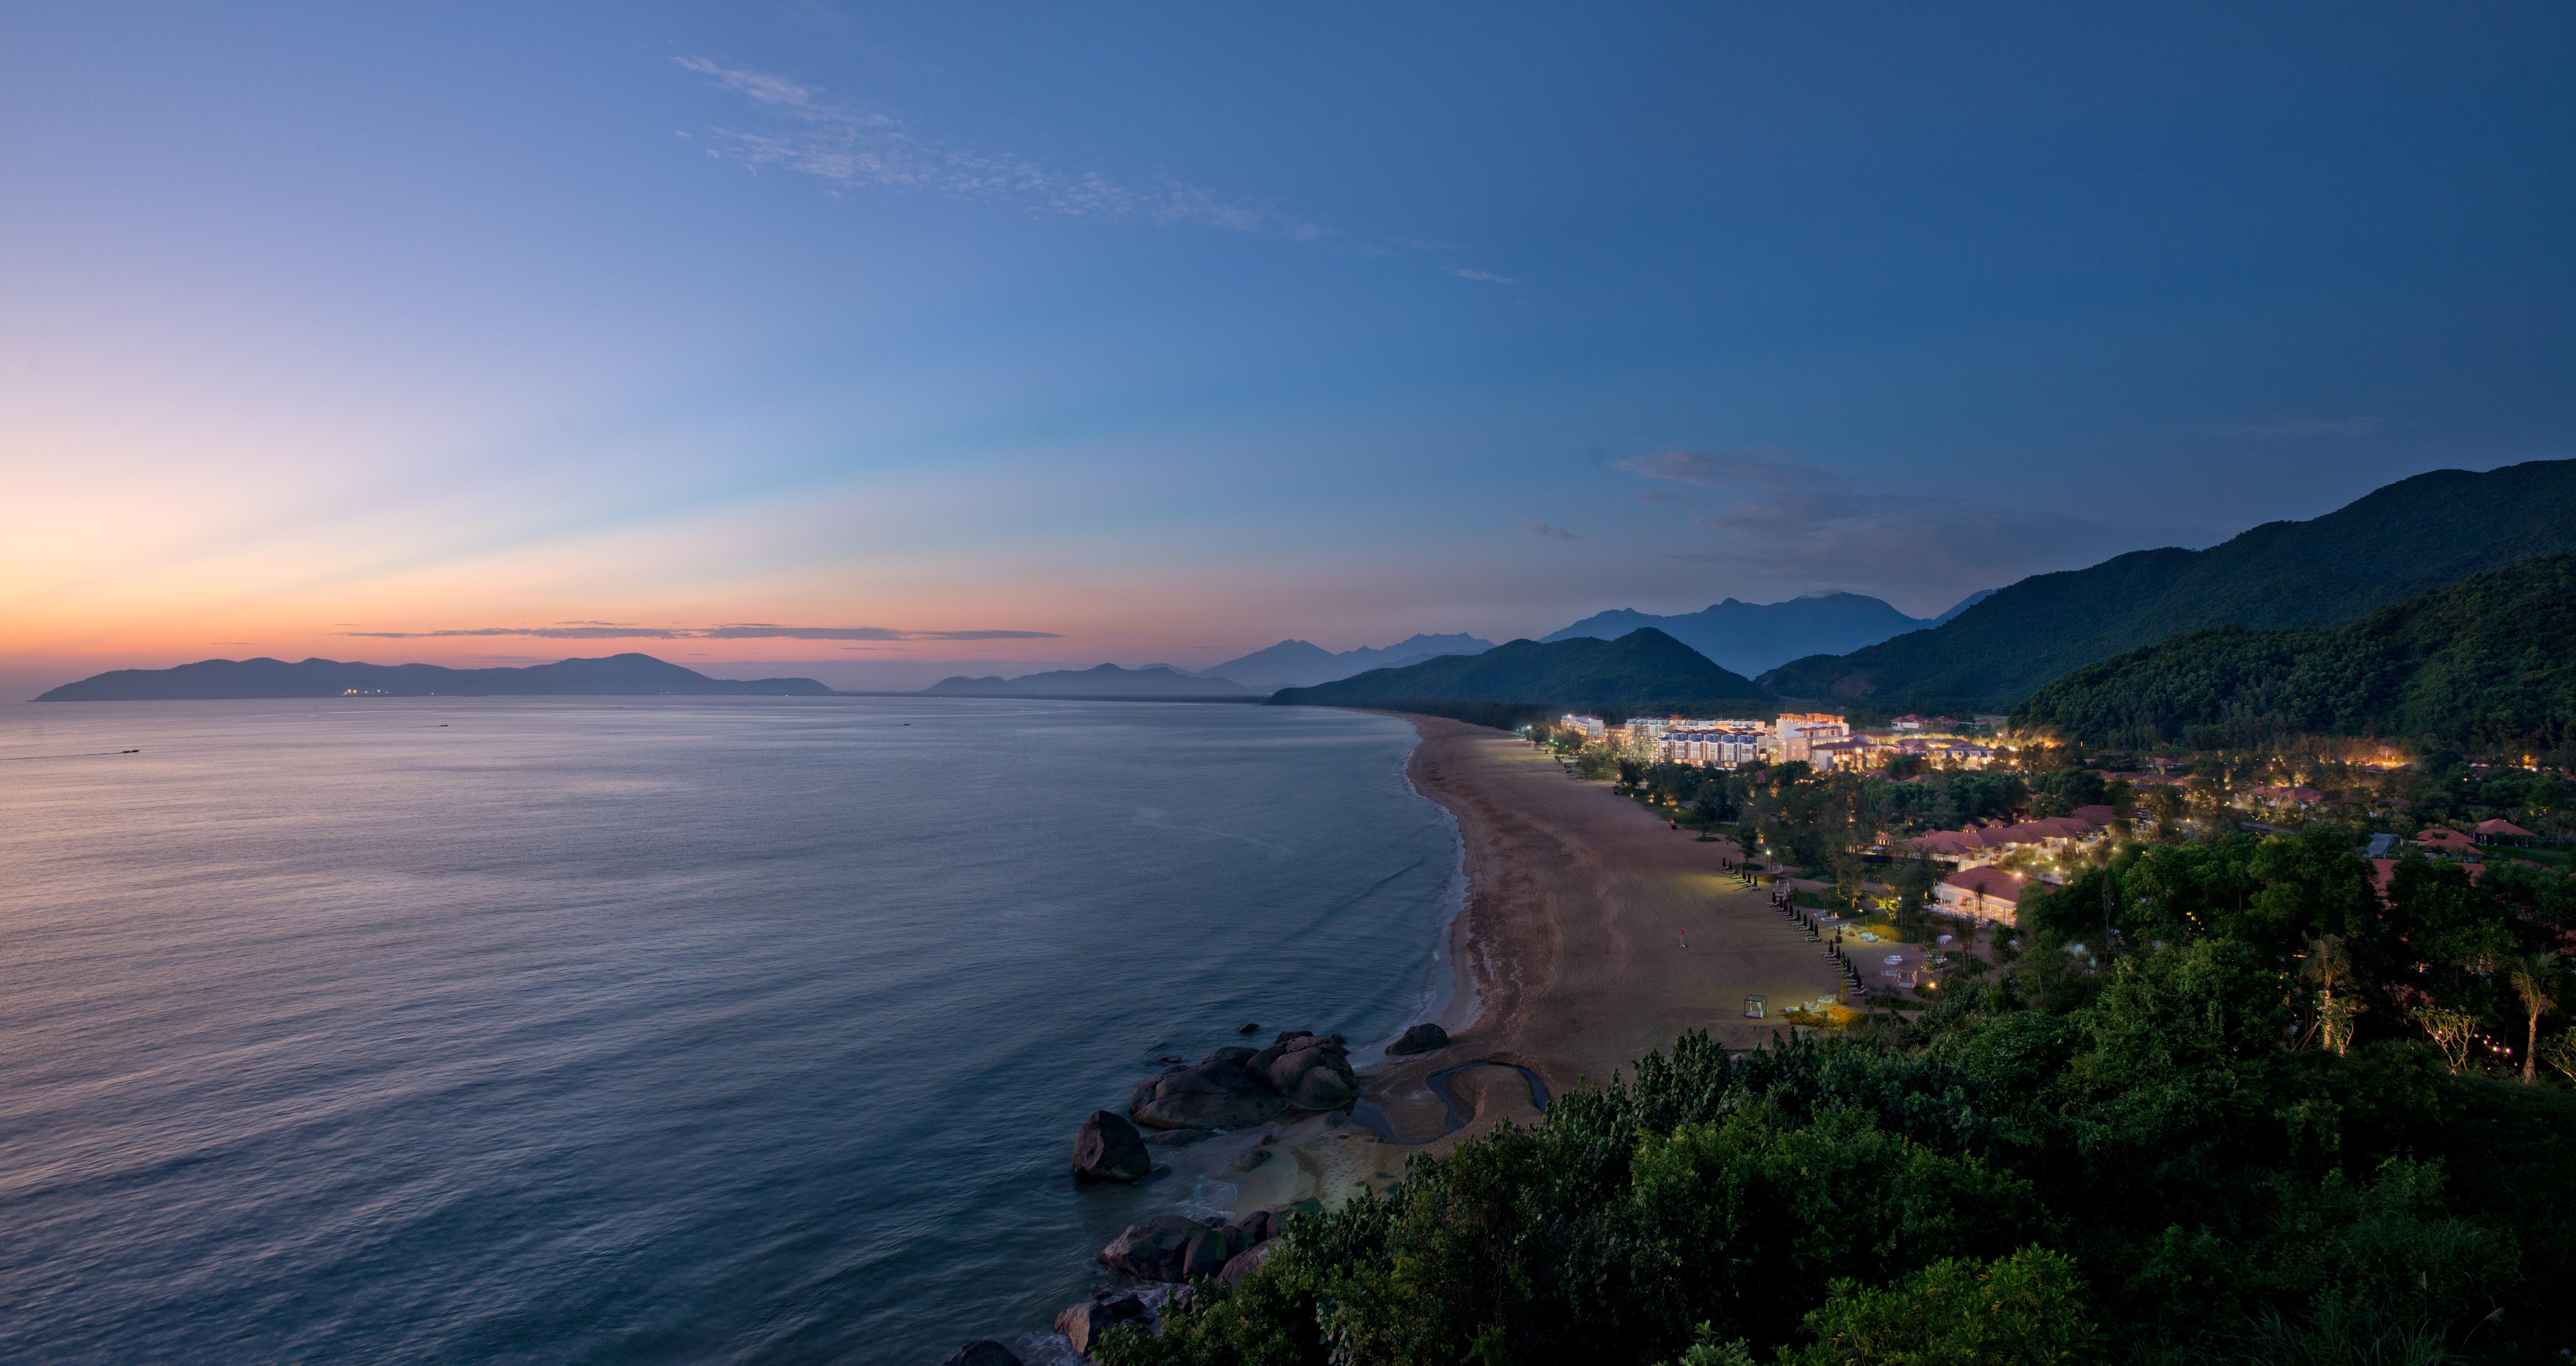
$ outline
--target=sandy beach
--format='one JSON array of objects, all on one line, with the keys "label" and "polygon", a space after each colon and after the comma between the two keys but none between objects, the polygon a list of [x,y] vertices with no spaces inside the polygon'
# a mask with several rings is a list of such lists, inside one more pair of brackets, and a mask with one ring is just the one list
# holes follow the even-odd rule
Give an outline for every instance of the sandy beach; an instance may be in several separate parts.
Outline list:
[{"label": "sandy beach", "polygon": [[[1246,1178],[1235,1204],[1244,1209],[1315,1194],[1334,1199],[1360,1184],[1383,1185],[1414,1152],[1438,1153],[1508,1117],[1526,1122],[1537,1113],[1525,1079],[1507,1067],[1477,1067],[1449,1078],[1466,1122],[1443,1136],[1448,1107],[1428,1083],[1435,1074],[1480,1061],[1517,1065],[1538,1074],[1551,1096],[1609,1078],[1690,1028],[1704,1029],[1728,1048],[1748,1048],[1784,1026],[1779,1017],[1789,1004],[1838,991],[1840,981],[1820,950],[1768,905],[1766,892],[1742,885],[1723,866],[1738,855],[1731,842],[1700,842],[1602,784],[1570,778],[1548,754],[1499,731],[1441,718],[1406,716],[1422,737],[1408,764],[1415,787],[1456,815],[1464,842],[1469,894],[1451,932],[1458,991],[1443,1023],[1453,1042],[1430,1055],[1387,1060],[1364,1074],[1363,1099],[1383,1109],[1399,1142],[1386,1143],[1361,1126],[1310,1118],[1266,1139],[1295,1162],[1270,1161]],[[1747,995],[1767,997],[1769,1019],[1745,1018]]]}]

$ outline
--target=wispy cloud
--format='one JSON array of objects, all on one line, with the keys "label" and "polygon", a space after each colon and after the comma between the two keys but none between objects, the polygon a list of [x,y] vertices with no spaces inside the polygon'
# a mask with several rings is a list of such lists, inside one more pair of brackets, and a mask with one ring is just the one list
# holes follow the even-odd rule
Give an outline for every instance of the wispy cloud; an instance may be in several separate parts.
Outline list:
[{"label": "wispy cloud", "polygon": [[2217,429],[2222,436],[2263,440],[2300,440],[2327,437],[2357,438],[2370,435],[2382,427],[2381,419],[2375,416],[2358,415],[2339,419],[2288,418],[2267,422],[2225,426]]},{"label": "wispy cloud", "polygon": [[1533,519],[1524,523],[1524,529],[1534,536],[1570,542],[1580,541],[1586,538],[1573,532]]},{"label": "wispy cloud", "polygon": [[1668,452],[1614,461],[1613,466],[1646,479],[1687,483],[1707,492],[1687,501],[1649,489],[1653,501],[1686,501],[1710,507],[1689,520],[1715,537],[1709,549],[1672,555],[1675,560],[1727,567],[1737,577],[1808,591],[1850,591],[1878,595],[1916,612],[1936,612],[1967,592],[2039,573],[2091,564],[2126,550],[2176,543],[2189,535],[2172,529],[2138,528],[2052,511],[1982,504],[1952,497],[1885,494],[1867,491],[1840,473],[1778,448]]},{"label": "wispy cloud", "polygon": [[1069,173],[1008,152],[982,152],[954,146],[915,132],[893,118],[833,101],[822,90],[776,75],[684,56],[679,65],[748,100],[775,121],[769,128],[753,131],[714,129],[723,154],[754,166],[778,166],[842,185],[929,193],[1006,203],[1070,217],[1199,225],[1240,232],[1269,231],[1302,241],[1324,237],[1326,230],[1261,204],[1168,177],[1121,179],[1094,172]]},{"label": "wispy cloud", "polygon": [[1450,274],[1463,279],[1509,285],[1519,283],[1517,279],[1470,267],[1453,265],[1447,268]]},{"label": "wispy cloud", "polygon": [[405,631],[344,631],[339,634],[354,637],[397,639],[469,637],[515,637],[582,640],[609,639],[709,640],[740,639],[857,640],[866,641],[1036,639],[1060,638],[1058,633],[1020,630],[911,630],[877,627],[812,627],[757,623],[744,623],[697,627],[652,627],[598,623],[569,623],[538,627],[492,627]]}]

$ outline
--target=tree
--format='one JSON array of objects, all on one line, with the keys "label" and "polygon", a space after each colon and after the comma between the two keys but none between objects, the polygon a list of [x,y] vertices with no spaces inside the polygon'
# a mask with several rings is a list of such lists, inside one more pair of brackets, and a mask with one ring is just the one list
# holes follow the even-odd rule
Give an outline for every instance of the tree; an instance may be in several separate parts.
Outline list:
[{"label": "tree", "polygon": [[2563,1031],[2535,1050],[2542,1060],[2561,1073],[2572,1083],[2576,1083],[2576,1027]]},{"label": "tree", "polygon": [[2349,991],[2337,994],[2352,978],[2351,954],[2341,936],[2327,935],[2312,941],[2305,970],[2306,977],[2317,986],[2315,1031],[2324,1047],[2340,1056],[2346,1053],[2351,1040],[2354,1017],[2365,1008]]},{"label": "tree", "polygon": [[2411,1011],[2410,1015],[2440,1049],[2452,1074],[2457,1075],[2462,1071],[2477,1034],[2477,1018],[2468,1012],[2429,1004]]},{"label": "tree", "polygon": [[1828,1302],[1807,1316],[1805,1325],[1816,1341],[1782,1362],[1802,1366],[2055,1366],[2099,1360],[2100,1333],[2085,1317],[2075,1263],[2063,1254],[2034,1247],[1991,1262],[1946,1258],[1885,1288],[1874,1290],[1850,1279],[1835,1281]]},{"label": "tree", "polygon": [[2538,1024],[2542,1016],[2558,1005],[2557,993],[2560,983],[2560,964],[2555,954],[2531,953],[2515,962],[2510,969],[2509,983],[2527,1012],[2527,1042],[2522,1079],[2528,1083],[2535,1079],[2538,1043]]},{"label": "tree", "polygon": [[1714,795],[1704,792],[1694,802],[1691,809],[1692,818],[1699,825],[1703,839],[1708,838],[1712,828],[1723,816],[1723,807]]}]

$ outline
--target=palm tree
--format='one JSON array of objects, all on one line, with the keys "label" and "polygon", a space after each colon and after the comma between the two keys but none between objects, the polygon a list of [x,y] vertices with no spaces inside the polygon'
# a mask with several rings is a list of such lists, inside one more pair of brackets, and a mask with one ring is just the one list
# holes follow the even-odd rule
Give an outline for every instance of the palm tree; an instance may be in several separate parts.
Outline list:
[{"label": "palm tree", "polygon": [[2538,1046],[2537,1027],[2542,1016],[2559,1004],[2556,993],[2560,984],[2560,965],[2556,955],[2548,953],[2534,953],[2515,962],[2510,969],[2509,982],[2524,1004],[2528,1017],[2528,1033],[2523,1078],[2527,1083],[2534,1080]]}]

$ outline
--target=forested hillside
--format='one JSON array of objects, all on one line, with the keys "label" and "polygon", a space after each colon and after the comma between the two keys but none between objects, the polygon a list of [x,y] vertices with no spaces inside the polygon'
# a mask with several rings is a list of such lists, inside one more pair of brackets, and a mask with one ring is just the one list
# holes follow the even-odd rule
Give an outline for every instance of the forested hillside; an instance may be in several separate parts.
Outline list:
[{"label": "forested hillside", "polygon": [[2479,751],[2548,752],[2576,743],[2576,557],[2551,554],[2426,593],[2335,630],[2250,631],[2233,628],[2193,632],[2077,670],[2043,687],[2014,712],[2015,725],[2093,744],[2140,747],[2177,742],[2193,748],[2243,747],[2289,733],[2443,739]]},{"label": "forested hillside", "polygon": [[1772,701],[1760,688],[1661,631],[1647,627],[1610,642],[1589,637],[1546,643],[1520,639],[1473,656],[1444,656],[1404,668],[1375,670],[1335,682],[1277,692],[1272,703],[1374,707],[1485,719],[1483,713],[1497,706],[1609,710],[1627,714],[1657,711],[1767,713]]},{"label": "forested hillside", "polygon": [[1842,656],[1795,660],[1759,680],[1784,698],[1828,700],[1884,710],[2002,710],[2073,669],[2186,632],[2230,625],[2254,629],[2337,626],[2425,591],[2540,554],[2576,551],[2576,461],[2531,462],[2483,473],[2436,471],[2389,485],[2323,518],[2261,525],[2207,551],[2165,549],[2130,553],[2083,570],[2036,576],[2006,587],[1942,627],[1912,633]]}]

